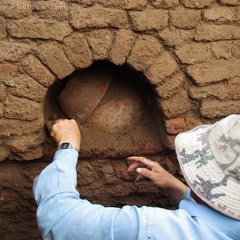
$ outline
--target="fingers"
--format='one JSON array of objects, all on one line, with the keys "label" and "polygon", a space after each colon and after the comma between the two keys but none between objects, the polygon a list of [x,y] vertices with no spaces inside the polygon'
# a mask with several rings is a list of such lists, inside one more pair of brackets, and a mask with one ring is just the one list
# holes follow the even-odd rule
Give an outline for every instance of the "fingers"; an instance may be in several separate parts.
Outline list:
[{"label": "fingers", "polygon": [[136,171],[138,174],[136,178],[137,181],[147,178],[153,181],[154,182],[157,180],[161,180],[159,174],[162,168],[157,162],[155,162],[143,157],[133,156],[126,158],[129,160],[134,162],[129,166],[128,171],[129,172]]},{"label": "fingers", "polygon": [[81,137],[80,129],[79,128],[77,122],[73,119],[59,119],[53,122],[48,122],[48,128],[52,137],[58,145],[62,143],[63,142],[68,142],[72,144],[75,148],[80,149]]},{"label": "fingers", "polygon": [[56,129],[66,127],[64,128],[70,127],[78,124],[76,122],[74,119],[58,119],[54,121],[48,121],[47,124],[48,129],[50,133],[56,130]]},{"label": "fingers", "polygon": [[47,126],[51,136],[54,137],[54,136],[63,123],[64,120],[65,122],[65,119],[58,119],[54,121],[49,121],[47,124]]},{"label": "fingers", "polygon": [[60,120],[61,121],[65,119],[57,119],[55,120],[49,120],[46,125],[47,125],[47,128],[50,134],[51,134],[52,128],[52,127],[56,125],[56,122],[57,124]]},{"label": "fingers", "polygon": [[144,157],[135,156],[131,156],[126,159],[130,161],[134,161],[134,162],[147,167],[150,169],[152,169],[156,164],[156,162],[150,160]]},{"label": "fingers", "polygon": [[161,176],[157,173],[159,172],[156,172],[149,170],[145,168],[138,168],[136,169],[137,173],[142,177],[139,177],[135,180],[140,180],[145,177],[146,178],[147,178],[153,181],[154,182],[155,182],[157,178],[158,181],[161,181]]},{"label": "fingers", "polygon": [[146,178],[143,176],[144,175],[139,174],[138,174],[135,180],[137,181],[141,181],[142,180]]},{"label": "fingers", "polygon": [[47,128],[50,134],[51,130],[51,129],[54,123],[54,121],[48,121],[47,124]]},{"label": "fingers", "polygon": [[129,167],[127,171],[130,172],[135,171],[138,167],[143,166],[141,163],[135,162],[133,163],[129,166]]}]

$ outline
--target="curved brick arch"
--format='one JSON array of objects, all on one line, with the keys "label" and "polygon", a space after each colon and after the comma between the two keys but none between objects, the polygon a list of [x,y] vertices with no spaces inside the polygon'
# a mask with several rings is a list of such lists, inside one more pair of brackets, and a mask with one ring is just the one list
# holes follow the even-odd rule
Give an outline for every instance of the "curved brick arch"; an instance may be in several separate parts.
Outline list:
[{"label": "curved brick arch", "polygon": [[[163,151],[161,136],[157,130],[155,124],[151,111],[156,107],[153,98],[153,93],[143,74],[138,72],[127,64],[123,66],[117,66],[107,60],[94,62],[90,67],[77,71],[62,80],[56,81],[49,89],[45,101],[44,116],[45,114],[45,124],[56,116],[59,118],[65,118],[69,114],[76,117],[83,135],[88,136],[83,139],[80,153],[82,157],[87,158],[97,157],[116,158],[127,156],[131,154],[141,155],[146,154],[155,154]],[[96,80],[99,76],[101,81],[102,74],[110,70],[111,80],[110,85],[95,107],[91,110],[91,114],[82,122],[75,113],[81,109],[84,111],[84,106],[81,105],[82,101],[78,97],[86,93],[76,95],[76,89],[84,89],[88,92],[87,95],[90,100],[90,104],[99,100],[92,97],[94,93],[86,84],[86,79],[90,80],[94,75],[94,84],[89,86],[95,87]],[[109,117],[109,123],[116,127],[115,131],[111,125],[106,128],[104,121],[103,117]],[[82,79],[81,77],[85,78],[83,82],[84,86],[76,84],[76,79]],[[76,106],[67,107],[69,102],[75,102]],[[74,84],[74,93],[72,90],[71,84]],[[59,106],[64,106],[62,110]],[[140,111],[136,113],[136,108]],[[118,117],[120,113],[123,117]],[[122,112],[125,108],[126,113]],[[161,118],[161,114],[157,117]],[[52,152],[46,154],[52,154]]]},{"label": "curved brick arch", "polygon": [[[154,36],[146,34],[140,34],[131,30],[123,29],[114,30],[110,29],[97,29],[86,32],[73,31],[60,42],[53,41],[41,43],[36,49],[34,46],[34,54],[30,54],[21,61],[20,65],[26,74],[43,86],[43,90],[38,92],[38,98],[44,100],[47,89],[56,81],[60,81],[76,70],[81,69],[86,69],[95,62],[102,60],[108,61],[118,66],[127,65],[144,75],[149,83],[154,87],[159,97],[159,103],[158,107],[163,114],[167,121],[176,118],[180,115],[190,110],[192,106],[188,94],[183,88],[185,77],[173,56],[166,49],[159,40]],[[30,155],[26,153],[19,153],[17,149],[11,146],[5,156],[12,154],[16,157],[15,152],[18,154],[20,159],[28,159]],[[39,158],[44,155],[41,149],[39,140],[32,143],[31,148]],[[42,131],[36,130],[40,133],[35,135],[37,139],[46,133],[44,127],[46,122],[42,122]],[[171,137],[166,135],[166,145],[173,148]],[[173,130],[169,128],[165,131],[171,134],[176,134],[180,130]],[[41,122],[42,117],[39,114],[37,125]],[[183,123],[180,132],[185,127]]]},{"label": "curved brick arch", "polygon": [[[160,98],[166,99],[180,91],[185,80],[184,74],[181,70],[173,56],[169,53],[156,37],[149,35],[137,34],[131,30],[120,29],[113,31],[109,29],[100,29],[82,33],[75,32],[64,39],[64,49],[67,57],[72,65],[76,68],[84,69],[91,65],[93,62],[101,60],[106,60],[120,66],[124,64],[127,64],[137,71],[141,72],[156,89]],[[171,110],[165,111],[165,115],[167,118],[171,118],[188,111],[191,107],[190,100],[185,93],[185,110],[180,106],[178,107],[179,111],[175,113],[169,114]]]},{"label": "curved brick arch", "polygon": [[[174,118],[188,109],[186,106],[190,108],[190,104],[185,104],[188,98],[187,94],[181,93],[176,98],[184,99],[185,103],[173,109],[170,100],[168,104],[169,98],[179,92],[184,81],[184,77],[181,73],[173,57],[165,50],[163,45],[154,36],[137,34],[132,31],[122,29],[114,31],[104,29],[104,30],[99,29],[85,33],[74,32],[64,39],[63,44],[54,42],[40,44],[35,54],[30,54],[21,61],[20,65],[25,74],[21,76],[25,79],[27,75],[32,78],[32,82],[36,81],[38,84],[42,85],[42,90],[37,92],[38,101],[43,102],[48,89],[54,82],[59,81],[69,75],[75,70],[88,68],[92,63],[103,59],[119,66],[126,64],[130,66],[137,71],[141,72],[147,79],[151,85],[155,87],[158,94],[161,99],[159,107],[167,119]],[[32,126],[30,132],[23,129],[25,133],[34,133],[35,138],[31,140],[31,145],[23,151],[14,146],[18,144],[18,140],[12,140],[9,146],[7,142],[7,150],[3,151],[4,157],[12,155],[12,158],[16,158],[28,160],[30,157],[29,151],[38,157],[42,157],[44,154],[41,147],[41,142],[44,142],[44,138],[40,137],[45,134],[45,123],[39,111],[33,109],[32,113],[36,113],[36,120],[31,121],[26,125],[25,122],[21,123],[21,119],[15,124],[24,126]],[[14,99],[10,98],[11,102],[18,99]],[[38,109],[39,104],[34,103]],[[21,113],[21,109],[16,110]]]},{"label": "curved brick arch", "polygon": [[[160,100],[158,106],[163,113],[166,119],[176,118],[180,115],[188,111],[192,107],[187,92],[183,90],[183,85],[185,78],[176,61],[160,42],[156,37],[144,34],[137,34],[130,30],[120,29],[112,31],[111,29],[97,29],[86,33],[74,32],[65,38],[62,46],[59,44],[44,44],[38,49],[39,55],[44,64],[48,65],[58,78],[64,78],[67,74],[79,69],[85,69],[92,65],[95,61],[103,60],[111,62],[116,65],[121,66],[126,64],[143,74],[149,82],[155,88]],[[167,100],[176,94],[175,106],[171,104],[172,100]],[[170,134],[178,132],[171,131]],[[181,101],[178,100],[180,97]]]}]

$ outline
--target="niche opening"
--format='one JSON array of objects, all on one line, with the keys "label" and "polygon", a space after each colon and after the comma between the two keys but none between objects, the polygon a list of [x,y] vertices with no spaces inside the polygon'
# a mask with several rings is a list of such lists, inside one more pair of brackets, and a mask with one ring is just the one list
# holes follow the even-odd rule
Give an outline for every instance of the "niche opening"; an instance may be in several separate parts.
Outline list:
[{"label": "niche opening", "polygon": [[78,123],[81,129],[82,141],[80,153],[81,157],[92,158],[119,158],[131,155],[154,155],[163,151],[163,147],[160,133],[156,124],[155,117],[160,118],[160,113],[157,108],[155,102],[155,93],[145,77],[140,73],[126,65],[120,67],[108,62],[102,61],[92,64],[88,69],[77,70],[63,80],[59,80],[50,87],[45,100],[45,120],[60,118],[73,117]]}]

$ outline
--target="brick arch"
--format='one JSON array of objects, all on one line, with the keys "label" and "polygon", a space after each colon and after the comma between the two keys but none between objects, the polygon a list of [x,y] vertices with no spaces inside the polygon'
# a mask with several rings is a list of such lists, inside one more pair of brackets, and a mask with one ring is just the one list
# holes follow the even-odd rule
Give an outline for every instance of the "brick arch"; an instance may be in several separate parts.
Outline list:
[{"label": "brick arch", "polygon": [[[187,92],[183,87],[185,80],[185,76],[179,67],[175,59],[164,47],[157,37],[141,34],[137,34],[130,30],[120,29],[116,30],[106,29],[97,29],[85,33],[79,32],[74,32],[65,38],[62,44],[53,42],[42,44],[38,49],[36,55],[44,65],[48,66],[51,71],[60,81],[76,70],[89,68],[95,62],[103,60],[108,61],[117,66],[127,65],[144,76],[148,82],[155,90],[158,96],[158,108],[163,114],[166,124],[171,125],[165,131],[164,145],[171,149],[175,148],[173,142],[174,135],[184,130],[185,126],[183,118],[178,119],[180,115],[190,110],[192,105]],[[177,120],[177,127],[174,125]],[[168,100],[173,96],[173,100]]]},{"label": "brick arch", "polygon": [[[159,104],[158,107],[163,114],[166,124],[166,130],[165,145],[173,150],[173,139],[175,134],[185,129],[185,123],[181,115],[190,110],[192,106],[187,92],[183,87],[185,81],[185,77],[171,53],[166,50],[158,38],[145,34],[138,34],[131,30],[119,29],[115,30],[107,29],[97,29],[85,33],[74,31],[61,42],[52,41],[41,43],[35,48],[25,57],[20,62],[21,73],[23,78],[31,78],[32,84],[40,84],[42,88],[36,87],[37,91],[38,103],[32,106],[32,113],[36,115],[33,121],[27,123],[24,116],[23,122],[16,122],[17,126],[22,126],[23,130],[27,134],[34,133],[35,136],[29,149],[24,150],[31,152],[39,158],[43,156],[44,152],[41,147],[41,142],[44,142],[45,128],[45,123],[39,111],[44,100],[47,91],[54,82],[60,81],[76,70],[87,68],[97,61],[103,60],[108,61],[118,66],[127,65],[142,74],[156,91],[158,95]],[[5,156],[9,156],[13,153],[14,158],[24,159],[28,160],[31,154],[22,153],[14,146],[6,147]],[[175,121],[181,122],[176,124],[181,127],[175,127]],[[29,129],[24,130],[25,127]]]},{"label": "brick arch", "polygon": [[[156,94],[144,75],[126,64],[118,66],[106,60],[94,62],[89,68],[75,71],[70,75],[63,79],[57,81],[49,87],[48,91],[44,100],[44,126],[50,120],[56,118],[65,118],[69,114],[76,117],[78,123],[85,138],[83,138],[80,153],[82,157],[87,158],[99,157],[104,158],[115,158],[124,157],[133,154],[137,155],[150,154],[156,154],[163,151],[163,146],[161,133],[160,120],[157,129],[155,122],[156,117],[160,119],[162,115],[156,106],[155,98]],[[111,76],[111,82],[99,103],[91,111],[91,115],[88,114],[84,121],[78,118],[78,115],[73,115],[81,108],[83,115],[86,111],[81,106],[78,96],[85,96],[85,93],[71,93],[71,84],[74,84],[74,89],[87,89],[86,85],[79,87],[77,82],[84,78],[83,82],[94,80],[91,85],[94,89],[98,76],[101,81],[102,75],[109,71],[111,73],[105,76]],[[103,126],[103,117],[109,117],[108,129]],[[88,98],[92,101],[96,101],[92,94],[91,89],[88,89]],[[54,144],[51,144],[54,148],[50,149],[46,144],[47,149],[46,154],[48,155],[55,151]],[[118,114],[125,108],[127,114],[123,114],[122,118],[118,118]],[[90,117],[97,111],[102,117],[98,117],[96,113],[94,118]],[[68,107],[68,103],[74,101],[76,105],[72,105]],[[116,130],[111,127],[110,123],[117,126]],[[111,115],[113,119],[118,119],[116,123],[111,119]],[[47,143],[52,139],[47,137]],[[131,98],[125,93],[132,94]],[[124,101],[128,101],[128,105],[125,105]],[[132,105],[129,101],[134,101]],[[79,73],[81,77],[78,79]],[[63,110],[60,106],[64,106]],[[135,112],[138,108],[139,112]]]},{"label": "brick arch", "polygon": [[[76,70],[86,69],[96,62],[104,60],[110,62],[116,66],[128,66],[133,70],[141,74],[157,94],[158,109],[161,113],[163,118],[161,123],[166,121],[171,127],[161,130],[164,141],[164,145],[171,149],[174,148],[173,143],[174,135],[183,130],[185,125],[183,118],[179,120],[178,116],[191,109],[191,103],[187,92],[183,88],[185,77],[174,58],[164,47],[156,37],[142,34],[137,34],[130,30],[119,29],[114,31],[107,29],[98,29],[86,33],[74,32],[67,36],[62,43],[53,41],[48,43],[41,44],[36,50],[35,54],[31,54],[22,60],[22,65],[25,72],[43,86],[45,90],[41,91],[39,98],[45,99],[45,94],[49,87],[55,82],[60,82]],[[172,129],[171,124],[174,124],[175,118],[181,122],[180,129]],[[45,135],[45,128],[46,122],[44,122],[42,132],[38,131],[40,135]],[[47,151],[39,149],[39,157]],[[181,99],[180,103],[178,99]]]}]

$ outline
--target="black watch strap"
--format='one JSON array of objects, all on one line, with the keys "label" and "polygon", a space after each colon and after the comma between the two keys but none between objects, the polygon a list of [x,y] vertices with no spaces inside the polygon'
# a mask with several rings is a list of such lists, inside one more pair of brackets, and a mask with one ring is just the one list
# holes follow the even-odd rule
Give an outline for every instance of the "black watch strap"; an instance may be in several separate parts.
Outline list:
[{"label": "black watch strap", "polygon": [[58,146],[57,150],[62,149],[75,149],[78,153],[78,149],[74,147],[71,143],[65,142],[62,143]]}]

